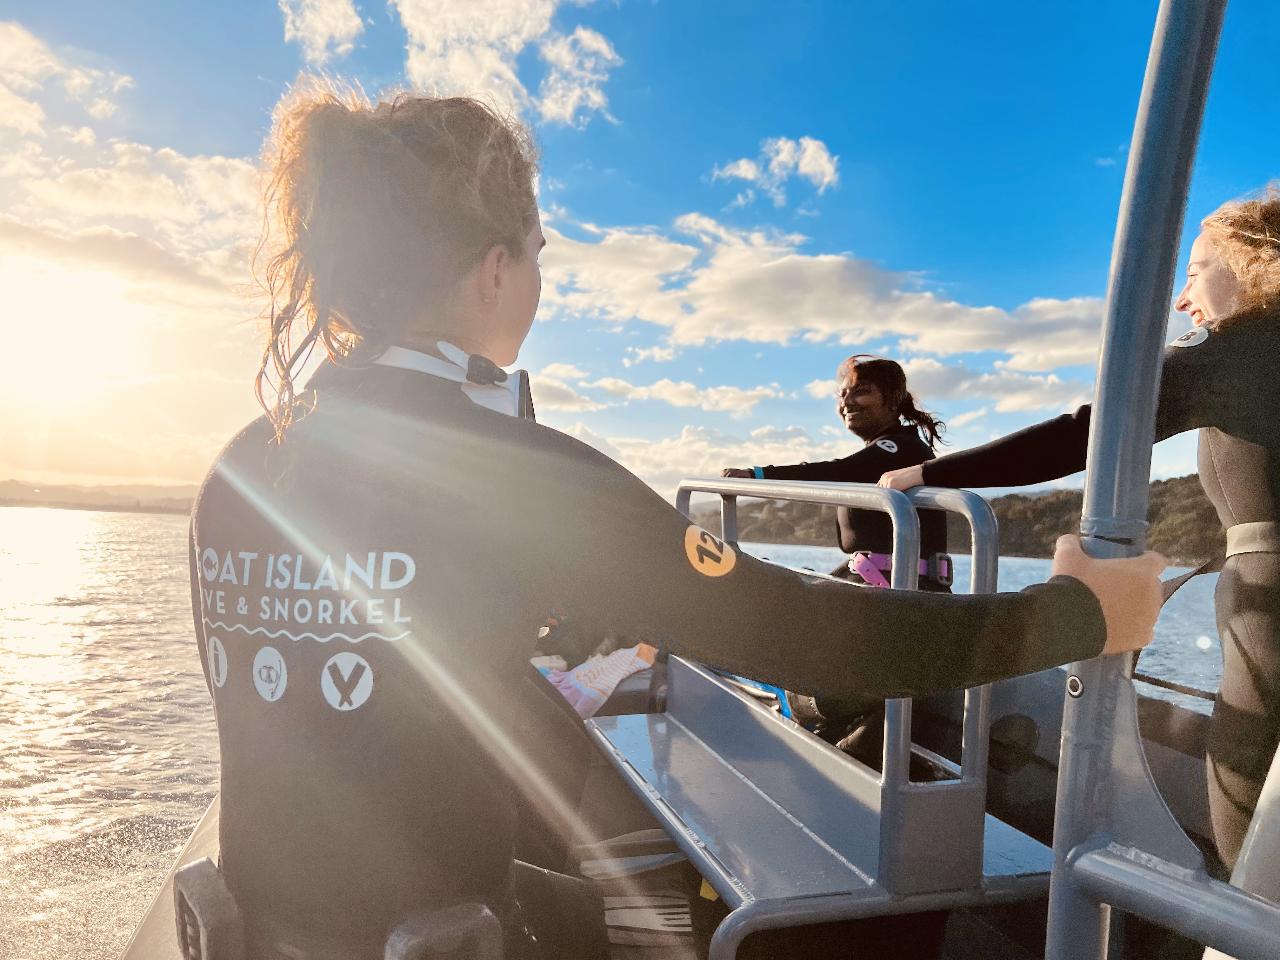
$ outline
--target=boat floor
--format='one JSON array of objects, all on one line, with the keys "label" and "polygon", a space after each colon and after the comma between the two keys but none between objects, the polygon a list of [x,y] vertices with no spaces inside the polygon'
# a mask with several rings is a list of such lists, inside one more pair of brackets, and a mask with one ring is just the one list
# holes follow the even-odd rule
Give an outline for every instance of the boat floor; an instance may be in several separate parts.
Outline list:
[{"label": "boat floor", "polygon": [[[1044,934],[1047,906],[1044,898],[1024,903],[953,911],[946,919],[941,948],[912,948],[912,941],[929,932],[920,928],[927,919],[910,915],[805,928],[748,938],[739,954],[742,960],[769,960],[797,956],[862,960],[1034,960],[1044,956]],[[691,929],[687,935],[646,938],[626,928],[625,917],[612,916],[610,960],[702,960],[706,942],[724,912],[724,906],[699,899],[696,872],[685,862],[686,873],[668,871],[653,884],[645,884],[649,896],[668,894],[690,904]],[[180,960],[174,929],[172,873],[163,885],[120,960]],[[1130,922],[1125,932],[1125,949],[1112,950],[1112,956],[1169,960],[1199,960],[1202,948],[1155,928]],[[177,860],[178,865],[206,856],[216,859],[218,803],[216,798]],[[628,892],[606,885],[600,891],[609,898]],[[619,900],[606,901],[606,907],[619,908]]]},{"label": "boat floor", "polygon": [[[926,916],[900,916],[806,928],[748,937],[739,954],[745,960],[767,957],[875,957],[880,960],[1024,960],[1043,956],[1047,906],[1043,899],[1021,904],[957,910],[933,923],[946,925],[941,938]],[[611,960],[695,960],[705,955],[705,945],[725,912],[722,903],[700,899],[700,877],[686,860],[681,870],[653,871],[645,882],[629,888],[626,884],[597,884],[602,894],[611,931]],[[173,877],[170,873],[121,960],[179,960],[173,912]],[[1198,960],[1202,948],[1141,923],[1129,922],[1111,957],[1152,957],[1159,960]],[[218,859],[218,802],[216,798],[177,860],[179,865],[206,855]],[[636,804],[635,797],[610,774],[604,779],[614,789],[603,793],[602,807],[616,827],[613,817],[624,800]],[[673,910],[677,904],[640,905],[624,898],[638,891],[647,896],[672,896],[687,903],[687,910]],[[645,908],[667,917],[667,926],[643,915]],[[608,773],[608,763],[593,751],[593,764]],[[1203,760],[1188,755],[1187,761],[1203,773]],[[1052,776],[1038,790],[1052,797]],[[1176,771],[1187,782],[1188,763]],[[645,814],[646,823],[627,827],[658,826]],[[1179,783],[1179,777],[1166,777],[1171,783]],[[673,926],[668,920],[682,914]]]}]

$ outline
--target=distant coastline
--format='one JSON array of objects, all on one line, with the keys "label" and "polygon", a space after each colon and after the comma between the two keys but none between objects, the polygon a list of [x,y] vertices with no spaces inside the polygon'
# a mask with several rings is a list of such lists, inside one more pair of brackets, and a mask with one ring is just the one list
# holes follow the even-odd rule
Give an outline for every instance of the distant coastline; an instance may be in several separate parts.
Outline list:
[{"label": "distant coastline", "polygon": [[38,501],[4,498],[0,498],[0,506],[9,507],[66,509],[101,512],[113,512],[159,514],[186,515],[190,513],[191,506],[140,503],[136,505],[92,503],[88,502]]},{"label": "distant coastline", "polygon": [[[1177,564],[1196,564],[1212,556],[1223,547],[1226,538],[1217,517],[1194,475],[1151,483],[1148,544]],[[102,487],[38,485],[11,480],[0,482],[0,506],[49,508],[115,512],[189,515],[197,490],[195,486],[141,485]],[[1031,496],[1012,494],[990,500],[1000,526],[1000,554],[1006,556],[1041,558],[1052,556],[1054,542],[1060,534],[1077,530],[1082,503],[1082,490],[1057,490]],[[746,500],[739,507],[739,539],[753,542],[829,546],[834,545],[835,508],[803,503]],[[952,552],[967,552],[969,539],[968,526],[958,515],[949,515],[948,538]],[[718,509],[708,505],[697,510],[694,519],[710,529],[718,529]]]},{"label": "distant coastline", "polygon": [[149,484],[128,484],[108,486],[90,486],[38,484],[10,479],[0,482],[0,506],[15,507],[37,507],[97,511],[186,515],[190,513],[198,488],[193,484],[171,485]]},{"label": "distant coastline", "polygon": [[[1195,474],[1150,484],[1148,547],[1165,555],[1174,565],[1198,564],[1222,549],[1226,538],[1213,507],[1205,497]],[[1000,526],[1000,556],[1039,558],[1051,557],[1057,536],[1078,530],[1084,492],[1077,490],[1055,490],[1037,495],[1010,494],[990,500]],[[748,500],[739,504],[739,539],[751,542],[829,546],[835,545],[835,508],[806,503]],[[962,553],[969,550],[969,533],[966,521],[952,513],[948,517],[948,539],[951,552]],[[710,529],[719,530],[718,507],[708,505],[695,511],[695,520]]]}]

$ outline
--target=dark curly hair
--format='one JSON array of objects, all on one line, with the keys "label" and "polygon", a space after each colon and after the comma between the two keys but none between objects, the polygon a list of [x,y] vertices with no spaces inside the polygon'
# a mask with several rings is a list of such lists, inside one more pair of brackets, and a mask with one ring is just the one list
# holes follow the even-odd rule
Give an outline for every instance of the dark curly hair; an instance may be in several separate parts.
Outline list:
[{"label": "dark curly hair", "polygon": [[845,359],[837,369],[838,380],[852,379],[855,374],[859,381],[871,383],[879,389],[887,405],[897,413],[901,419],[914,425],[924,432],[924,437],[931,449],[936,449],[937,444],[945,442],[940,435],[946,430],[945,422],[928,412],[916,406],[915,398],[907,388],[906,376],[901,366],[893,360],[866,354],[856,354]]}]

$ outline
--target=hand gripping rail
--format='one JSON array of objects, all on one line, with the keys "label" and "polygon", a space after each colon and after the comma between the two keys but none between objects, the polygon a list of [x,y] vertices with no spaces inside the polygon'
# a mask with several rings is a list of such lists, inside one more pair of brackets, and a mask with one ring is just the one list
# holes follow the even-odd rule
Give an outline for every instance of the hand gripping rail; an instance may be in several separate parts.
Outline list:
[{"label": "hand gripping rail", "polygon": [[[707,669],[672,657],[665,713],[599,718],[588,725],[602,749],[732,911],[712,937],[710,960],[729,960],[747,935],[758,930],[1029,898],[1045,894],[1049,849],[984,813],[990,694],[986,686],[967,691],[959,778],[939,783],[909,782],[911,703],[906,699],[887,703],[882,773],[876,773],[749,698]],[[687,515],[693,491],[720,495],[727,539],[735,538],[737,496],[822,503],[888,512],[895,528],[891,586],[910,589],[918,578],[918,506],[959,512],[969,520],[974,536],[973,590],[990,591],[996,587],[997,537],[995,519],[985,501],[969,492],[925,488],[908,495],[868,485],[718,479],[683,481],[676,503]]]},{"label": "hand gripping rail", "polygon": [[[1107,955],[1111,904],[1245,960],[1272,960],[1280,951],[1280,906],[1208,877],[1200,853],[1179,828],[1152,781],[1138,731],[1135,694],[1126,658],[1110,657],[1070,665],[1059,769],[1047,950],[1048,960],[1099,960]],[[1104,557],[1137,555],[1145,544],[1147,495],[1162,344],[1188,184],[1226,0],[1161,0],[1132,142],[1113,251],[1096,400],[1092,421],[1081,531],[1089,554]],[[1280,808],[1271,807],[1260,833],[1275,838]]]}]

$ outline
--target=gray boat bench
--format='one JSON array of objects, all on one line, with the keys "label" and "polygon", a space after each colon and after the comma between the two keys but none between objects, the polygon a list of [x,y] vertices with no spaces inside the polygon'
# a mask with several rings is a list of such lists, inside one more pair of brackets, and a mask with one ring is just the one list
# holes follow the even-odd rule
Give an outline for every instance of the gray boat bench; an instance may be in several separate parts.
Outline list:
[{"label": "gray boat bench", "polygon": [[[670,660],[666,706],[663,713],[598,717],[587,726],[604,753],[730,909],[711,941],[710,960],[730,960],[748,935],[759,930],[1031,899],[1048,894],[1052,850],[985,812],[989,689],[967,690],[961,767],[947,764],[955,779],[929,783],[909,782],[911,701],[887,702],[883,774],[854,760],[703,666],[673,656]],[[741,495],[835,503],[888,511],[895,523],[895,557],[917,557],[918,524],[913,504],[904,494],[861,485],[711,480],[684,482],[678,505],[688,513],[688,490],[706,490],[723,496],[726,539],[736,539],[732,497]],[[957,511],[969,518],[974,535],[973,589],[995,589],[995,522],[984,500],[962,491],[927,491],[911,496],[916,504]],[[914,571],[906,562],[895,565],[893,584],[914,587]]]}]

